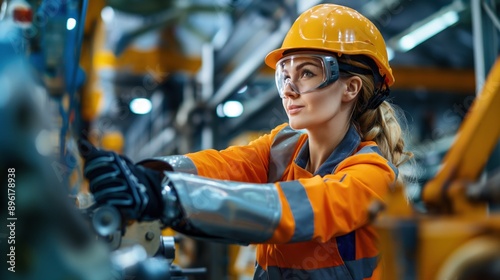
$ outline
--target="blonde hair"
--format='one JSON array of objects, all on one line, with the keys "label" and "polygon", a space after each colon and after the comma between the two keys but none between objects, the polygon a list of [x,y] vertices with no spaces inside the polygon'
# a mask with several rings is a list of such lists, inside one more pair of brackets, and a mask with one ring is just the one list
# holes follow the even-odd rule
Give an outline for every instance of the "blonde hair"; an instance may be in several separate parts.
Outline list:
[{"label": "blonde hair", "polygon": [[[404,135],[400,122],[404,122],[404,115],[396,113],[396,107],[385,101],[380,104],[376,109],[365,109],[364,106],[373,95],[375,90],[374,80],[372,75],[368,74],[367,75],[349,72],[349,75],[355,75],[362,79],[362,87],[359,93],[351,115],[351,119],[359,133],[363,141],[372,141],[376,142],[383,156],[393,164],[398,167],[410,159],[413,155],[412,153],[404,150],[405,146]],[[360,68],[369,69],[366,65],[350,59],[345,56],[338,57],[339,62],[349,64]]]}]

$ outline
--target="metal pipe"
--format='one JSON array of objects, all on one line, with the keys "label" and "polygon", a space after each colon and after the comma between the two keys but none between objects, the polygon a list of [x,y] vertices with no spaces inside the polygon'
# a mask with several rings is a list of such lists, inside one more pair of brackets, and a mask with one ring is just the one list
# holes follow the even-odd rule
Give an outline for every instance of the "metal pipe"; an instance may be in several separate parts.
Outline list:
[{"label": "metal pipe", "polygon": [[228,121],[227,125],[228,131],[230,131],[239,127],[246,121],[251,118],[261,109],[269,104],[274,100],[279,99],[276,87],[275,88],[274,83],[269,89],[260,94],[258,98],[254,98],[250,100],[245,103],[245,109],[242,115],[237,118],[232,119]]},{"label": "metal pipe", "polygon": [[281,43],[291,25],[291,19],[287,16],[283,17],[277,30],[267,38],[260,47],[250,54],[248,60],[233,71],[224,81],[207,104],[210,109],[214,109],[217,105],[229,97],[233,93],[254,73],[255,73],[262,64],[264,59],[268,52],[280,46]]},{"label": "metal pipe", "polygon": [[482,22],[481,1],[483,0],[471,0],[471,6],[472,28],[473,41],[474,57],[474,63],[476,82],[476,94],[479,94],[483,85],[485,81],[485,60],[483,32]]},{"label": "metal pipe", "polygon": [[483,5],[482,6],[490,18],[495,27],[500,31],[500,21],[498,17],[492,9],[487,3],[483,1]]}]

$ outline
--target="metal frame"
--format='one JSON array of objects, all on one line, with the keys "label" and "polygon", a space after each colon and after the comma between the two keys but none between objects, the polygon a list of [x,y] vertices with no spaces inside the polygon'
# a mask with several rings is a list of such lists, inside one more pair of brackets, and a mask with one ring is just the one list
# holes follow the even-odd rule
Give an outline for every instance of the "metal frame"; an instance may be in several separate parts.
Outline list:
[{"label": "metal frame", "polygon": [[495,32],[495,27],[500,31],[500,21],[498,17],[494,12],[497,0],[471,0],[472,27],[474,50],[474,57],[476,77],[476,92],[480,93],[482,87],[485,81],[485,77],[491,68],[495,59],[498,54],[499,46],[498,32]]}]

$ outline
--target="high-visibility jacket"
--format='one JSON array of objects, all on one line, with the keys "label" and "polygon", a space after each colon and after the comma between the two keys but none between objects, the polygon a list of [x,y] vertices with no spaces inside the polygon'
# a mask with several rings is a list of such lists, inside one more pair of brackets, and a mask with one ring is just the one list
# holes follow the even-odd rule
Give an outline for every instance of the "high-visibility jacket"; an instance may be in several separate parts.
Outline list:
[{"label": "high-visibility jacket", "polygon": [[[167,173],[175,186],[179,186],[178,193],[188,216],[192,218],[194,225],[209,237],[221,237],[241,243],[257,243],[257,264],[254,279],[380,279],[380,270],[378,264],[377,233],[369,223],[368,206],[375,200],[383,201],[384,197],[396,180],[398,171],[389,161],[382,156],[375,142],[369,141],[362,142],[358,133],[352,126],[339,145],[313,175],[305,169],[309,158],[308,139],[307,134],[292,129],[285,123],[245,146],[233,146],[221,151],[205,150],[180,156],[172,156],[154,159],[169,163],[173,170],[194,174],[200,177],[186,177],[177,172]],[[211,181],[206,178],[252,183],[247,185],[240,183],[229,185],[229,181]],[[238,232],[238,228],[246,230]],[[205,211],[210,213],[204,216]]]}]

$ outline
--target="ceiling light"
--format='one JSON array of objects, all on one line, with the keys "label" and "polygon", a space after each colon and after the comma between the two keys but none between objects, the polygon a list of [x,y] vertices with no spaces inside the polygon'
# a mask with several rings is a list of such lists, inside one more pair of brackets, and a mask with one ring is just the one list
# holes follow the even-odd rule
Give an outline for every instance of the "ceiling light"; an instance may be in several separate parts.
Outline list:
[{"label": "ceiling light", "polygon": [[109,24],[112,22],[115,15],[114,9],[106,5],[101,11],[101,17],[104,23]]},{"label": "ceiling light", "polygon": [[237,91],[238,94],[241,94],[247,91],[248,87],[246,84],[245,86],[244,86]]},{"label": "ceiling light", "polygon": [[67,30],[73,30],[76,26],[76,19],[72,18],[68,18],[67,23]]},{"label": "ceiling light", "polygon": [[219,116],[224,116],[232,118],[239,117],[243,112],[243,104],[238,101],[226,101],[222,106],[222,111],[221,113],[218,105],[218,112],[217,112]]},{"label": "ceiling light", "polygon": [[394,50],[392,48],[388,47],[386,48],[387,50],[387,54],[389,62],[390,61],[394,58],[395,54]]},{"label": "ceiling light", "polygon": [[225,117],[225,115],[223,109],[223,104],[219,104],[216,108],[216,112],[217,116],[223,118],[221,117]]},{"label": "ceiling light", "polygon": [[135,98],[137,99],[133,99],[130,103],[130,109],[133,113],[138,114],[146,114],[150,112],[152,108],[152,104],[150,100],[145,98]]},{"label": "ceiling light", "polygon": [[42,155],[46,156],[50,155],[54,148],[55,147],[51,144],[56,142],[54,142],[53,134],[52,134],[48,131],[44,129],[39,132],[35,139],[35,146],[38,152]]},{"label": "ceiling light", "polygon": [[442,31],[448,27],[458,22],[459,16],[457,12],[452,10],[432,19],[399,39],[398,44],[399,50],[405,52],[410,50],[421,43]]}]

